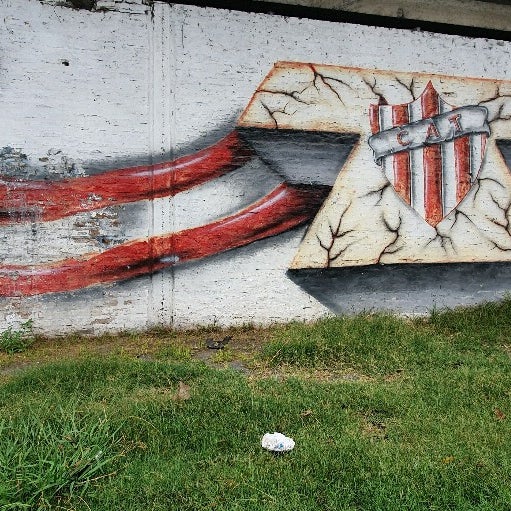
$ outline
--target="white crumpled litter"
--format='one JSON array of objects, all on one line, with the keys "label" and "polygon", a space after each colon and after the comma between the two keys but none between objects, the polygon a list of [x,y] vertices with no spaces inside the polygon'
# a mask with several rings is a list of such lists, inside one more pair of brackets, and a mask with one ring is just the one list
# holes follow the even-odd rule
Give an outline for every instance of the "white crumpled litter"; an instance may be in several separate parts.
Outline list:
[{"label": "white crumpled litter", "polygon": [[262,437],[261,444],[264,449],[275,452],[286,452],[292,450],[296,444],[292,438],[287,437],[281,433],[275,432],[273,433],[267,433]]}]

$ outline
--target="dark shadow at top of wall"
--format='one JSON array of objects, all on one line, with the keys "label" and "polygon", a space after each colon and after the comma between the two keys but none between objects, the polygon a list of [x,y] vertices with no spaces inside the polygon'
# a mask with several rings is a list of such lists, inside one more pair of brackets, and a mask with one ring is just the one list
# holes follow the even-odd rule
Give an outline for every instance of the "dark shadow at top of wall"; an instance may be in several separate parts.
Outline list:
[{"label": "dark shadow at top of wall", "polygon": [[270,14],[288,17],[295,17],[372,26],[432,32],[476,38],[484,38],[511,41],[511,31],[498,30],[485,28],[418,20],[401,17],[391,17],[321,8],[262,1],[246,0],[207,0],[199,1],[187,0],[176,2],[168,0],[162,0],[169,3],[234,10],[246,12]]}]

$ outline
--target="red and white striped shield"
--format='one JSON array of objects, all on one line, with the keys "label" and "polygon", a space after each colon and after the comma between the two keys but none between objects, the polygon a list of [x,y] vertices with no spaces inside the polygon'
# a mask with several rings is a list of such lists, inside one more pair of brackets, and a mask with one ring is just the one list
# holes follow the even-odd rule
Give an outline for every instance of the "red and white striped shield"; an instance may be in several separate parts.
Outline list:
[{"label": "red and white striped shield", "polygon": [[430,81],[421,96],[412,102],[399,105],[371,104],[370,117],[373,136],[369,140],[369,144],[374,151],[376,160],[381,166],[386,176],[400,197],[420,215],[428,224],[435,226],[464,199],[477,177],[483,161],[489,129],[486,108],[474,105],[457,108],[443,101]]}]

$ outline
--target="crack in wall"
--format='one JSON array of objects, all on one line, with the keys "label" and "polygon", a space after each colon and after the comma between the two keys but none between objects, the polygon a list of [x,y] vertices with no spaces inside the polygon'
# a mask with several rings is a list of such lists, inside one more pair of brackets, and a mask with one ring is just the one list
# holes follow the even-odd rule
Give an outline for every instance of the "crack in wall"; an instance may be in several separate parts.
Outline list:
[{"label": "crack in wall", "polygon": [[284,115],[293,115],[297,112],[296,111],[289,113],[285,111],[289,103],[285,103],[287,104],[281,109],[272,109],[265,103],[261,100],[260,99],[260,103],[269,115],[274,123],[275,124],[275,128],[279,128],[278,120],[275,116],[276,112]]},{"label": "crack in wall", "polygon": [[488,182],[493,183],[499,186],[503,189],[507,188],[506,187],[496,179],[488,177],[483,177],[485,178],[478,178],[474,184],[473,187],[475,190],[473,199],[476,200],[481,190],[483,189],[482,184],[484,182]]},{"label": "crack in wall", "polygon": [[316,236],[321,248],[326,251],[326,258],[325,267],[331,267],[331,264],[346,252],[346,250],[354,243],[348,243],[342,248],[336,251],[335,255],[331,255],[336,243],[348,234],[354,232],[354,229],[350,229],[342,231],[341,230],[344,218],[352,204],[350,203],[341,214],[339,220],[335,229],[333,228],[331,223],[328,224],[331,238],[327,246],[317,234]]},{"label": "crack in wall", "polygon": [[274,91],[266,89],[259,89],[258,93],[259,92],[278,95],[282,95],[290,98],[300,103],[307,105],[311,105],[312,103],[305,101],[298,97],[300,95],[309,87],[307,87],[300,92],[298,91],[287,92],[283,91]]},{"label": "crack in wall", "polygon": [[399,85],[400,85],[407,90],[410,94],[412,101],[416,100],[418,96],[416,96],[413,89],[415,85],[414,77],[412,77],[410,82],[408,85],[397,77],[395,77],[395,79]]},{"label": "crack in wall", "polygon": [[[440,232],[440,228],[435,226],[436,235],[425,244],[428,246],[435,242],[436,240],[440,240],[440,246],[446,254],[448,254],[447,243],[451,244],[450,245],[452,250],[456,253],[457,249],[451,236],[447,234]],[[452,229],[452,224],[451,226],[448,230]]]},{"label": "crack in wall", "polygon": [[[497,85],[495,94],[491,97],[478,103],[478,106],[485,106],[488,110],[488,124],[500,120],[511,120],[511,111],[506,115],[503,114],[505,107],[511,108],[511,102],[506,102],[505,99],[511,99],[511,94],[502,94],[501,91],[500,85]],[[492,111],[494,109],[489,107],[493,107],[498,100],[502,100],[498,106],[496,112]]]},{"label": "crack in wall", "polygon": [[400,212],[398,215],[398,221],[395,227],[391,226],[383,213],[381,218],[388,232],[392,234],[395,237],[388,243],[387,243],[379,255],[376,261],[377,264],[381,264],[382,257],[387,254],[394,254],[398,252],[402,249],[402,246],[398,246],[396,245],[399,240],[401,236],[400,230],[402,225],[402,218]]},{"label": "crack in wall", "polygon": [[383,93],[379,92],[376,90],[377,86],[377,82],[376,77],[374,77],[374,81],[372,85],[368,80],[364,78],[363,81],[365,84],[370,90],[378,99],[378,103],[382,105],[387,105],[388,103],[383,94]]},{"label": "crack in wall", "polygon": [[387,181],[387,182],[377,189],[369,191],[361,197],[369,197],[373,195],[377,195],[379,196],[375,204],[376,205],[380,205],[384,195],[385,191],[391,188],[391,183]]},{"label": "crack in wall", "polygon": [[499,202],[494,196],[490,194],[490,198],[497,207],[502,214],[503,220],[499,222],[499,219],[493,218],[489,220],[494,224],[504,229],[507,234],[511,236],[509,215],[511,210],[511,199],[507,200],[507,205],[503,206]]},{"label": "crack in wall", "polygon": [[511,251],[511,247],[506,247],[502,246],[494,240],[490,239],[491,240],[487,240],[495,247],[492,248],[496,249],[495,248],[503,252],[509,252]]},{"label": "crack in wall", "polygon": [[[502,212],[504,220],[502,221],[492,218],[486,218],[491,223],[505,230],[506,236],[511,237],[510,221],[508,217],[511,210],[511,199],[505,207],[497,200],[490,189],[486,186],[483,187],[482,182],[487,182],[495,184],[505,190],[504,185],[494,178],[479,178],[474,185],[475,190],[471,201],[475,203],[479,196],[482,190],[487,193],[490,199],[495,205]],[[457,248],[451,235],[444,231],[444,226],[440,224],[435,227],[436,235],[426,243],[426,247],[430,245],[436,240],[440,239],[440,246],[446,254],[448,253],[447,246],[448,242],[452,249],[457,254]],[[456,226],[461,215],[473,225],[481,237],[491,243],[495,244],[494,239],[485,234],[483,229],[472,220],[469,215],[460,209],[455,207],[453,221],[446,231],[452,231]],[[443,220],[447,220],[452,213]],[[480,199],[484,202],[486,199]],[[458,206],[462,206],[461,202]]]},{"label": "crack in wall", "polygon": [[[352,91],[354,90],[351,84],[341,79],[327,75],[319,71],[315,65],[311,64],[307,64],[313,75],[312,80],[301,89],[293,90],[273,90],[270,88],[262,88],[258,89],[257,93],[283,97],[302,105],[310,106],[316,104],[315,99],[303,99],[308,90],[312,88],[316,91],[317,95],[322,95],[326,90],[331,92],[343,107],[346,107],[346,103],[338,89],[334,85],[335,83]],[[284,105],[274,109],[263,99],[259,98],[259,102],[270,116],[277,129],[279,125],[278,119],[274,116],[277,112],[289,116],[295,115],[298,110],[292,112],[286,111],[290,104],[289,102]]]},{"label": "crack in wall", "polygon": [[[453,239],[453,228],[457,225],[459,216],[461,215],[465,217],[479,230],[478,226],[463,212],[455,208],[441,223],[434,227],[436,235],[425,244],[428,246],[440,239],[440,246],[446,255],[448,255],[448,243],[455,254],[458,253],[458,249]],[[452,220],[450,225],[447,228],[446,221],[448,220]]]},{"label": "crack in wall", "polygon": [[315,84],[319,77],[322,82],[330,91],[334,93],[343,106],[346,106],[340,94],[329,82],[330,81],[337,83],[352,90],[354,90],[352,86],[343,80],[332,77],[319,72],[316,67],[312,63],[309,66],[313,73],[313,78],[312,83],[318,92],[320,92],[319,87]]},{"label": "crack in wall", "polygon": [[456,209],[454,213],[454,220],[450,230],[452,230],[457,224],[459,217],[463,217],[464,218],[471,224],[480,232],[480,230],[476,223],[472,220],[468,214],[463,211],[459,209]]}]

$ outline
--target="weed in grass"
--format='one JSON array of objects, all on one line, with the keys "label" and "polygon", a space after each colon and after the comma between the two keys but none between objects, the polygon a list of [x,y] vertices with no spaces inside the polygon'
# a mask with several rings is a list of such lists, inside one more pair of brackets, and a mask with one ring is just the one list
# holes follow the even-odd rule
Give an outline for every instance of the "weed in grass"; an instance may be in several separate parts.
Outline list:
[{"label": "weed in grass", "polygon": [[[160,338],[164,338],[173,339],[176,337],[176,331],[172,329],[172,327],[165,325],[155,325],[149,329],[144,333],[149,336],[156,336]],[[141,332],[137,332],[137,336],[141,336]]]},{"label": "weed in grass", "polygon": [[85,416],[74,410],[61,409],[54,411],[52,416],[42,417],[39,411],[29,410],[21,417],[0,420],[0,510],[35,509],[53,509],[53,505],[84,495],[94,483],[115,473],[116,461],[127,453],[132,447],[125,443],[119,427],[115,428],[106,417]]},{"label": "weed in grass", "polygon": [[211,357],[211,361],[215,363],[220,364],[229,362],[233,361],[236,357],[232,349],[228,347],[226,347],[215,351],[214,355]]},{"label": "weed in grass", "polygon": [[325,319],[313,324],[294,323],[276,330],[272,339],[263,347],[262,355],[271,365],[290,364],[307,367],[336,366],[356,368],[367,374],[378,374],[398,372],[408,357],[402,347],[409,346],[410,337],[431,339],[430,332],[426,333],[424,328],[413,332],[405,320],[387,314],[377,314]]},{"label": "weed in grass", "polygon": [[453,311],[435,312],[430,318],[413,320],[383,314],[365,315],[326,319],[312,325],[295,323],[275,329],[272,337],[262,348],[262,359],[274,367],[286,364],[310,368],[327,367],[352,368],[370,376],[406,375],[440,368],[459,369],[476,364],[490,354],[497,364],[505,360],[502,356],[507,340],[507,325],[511,316],[511,300],[500,304],[490,304],[472,309],[462,309]]},{"label": "weed in grass", "polygon": [[0,333],[0,351],[8,354],[12,354],[25,351],[29,347],[36,341],[33,332],[33,324],[32,320],[28,320],[28,321],[21,323],[17,329],[10,325],[7,329]]},{"label": "weed in grass", "polygon": [[508,333],[511,326],[511,298],[508,297],[500,302],[494,302],[467,308],[459,308],[442,311],[433,311],[431,315],[426,321],[438,331],[445,335],[450,335],[452,340],[466,349],[484,349],[495,344],[508,342]]},{"label": "weed in grass", "polygon": [[155,356],[159,359],[166,360],[177,362],[185,362],[191,360],[191,351],[190,347],[180,344],[175,343],[173,344],[169,344],[159,349]]}]

